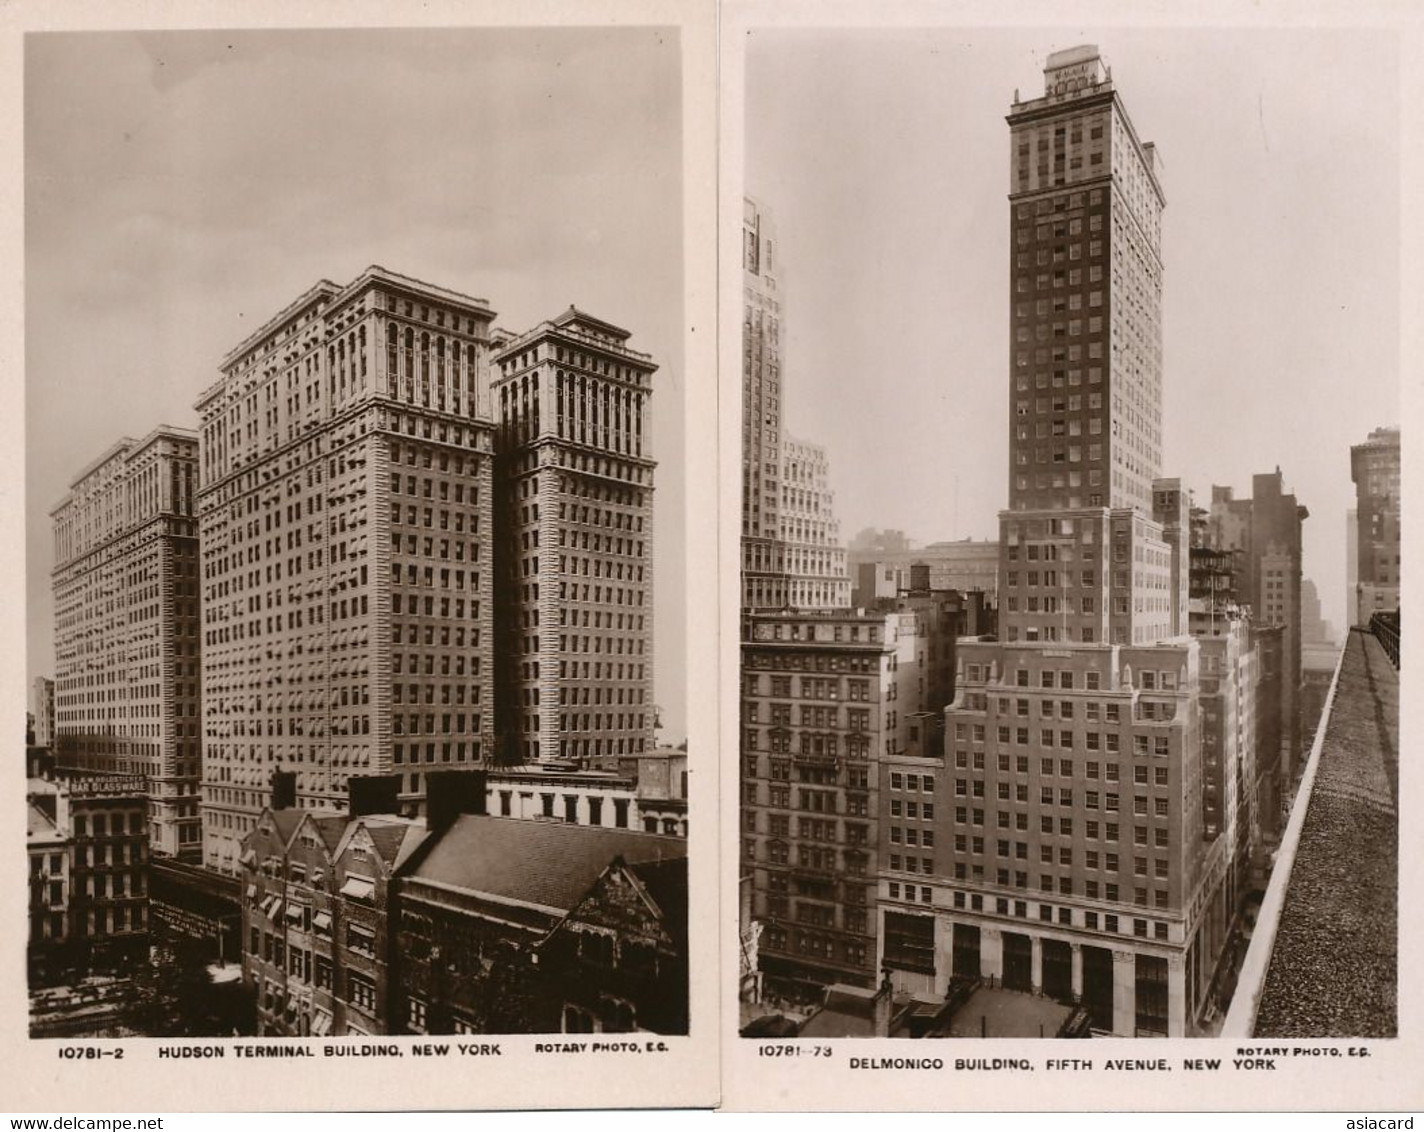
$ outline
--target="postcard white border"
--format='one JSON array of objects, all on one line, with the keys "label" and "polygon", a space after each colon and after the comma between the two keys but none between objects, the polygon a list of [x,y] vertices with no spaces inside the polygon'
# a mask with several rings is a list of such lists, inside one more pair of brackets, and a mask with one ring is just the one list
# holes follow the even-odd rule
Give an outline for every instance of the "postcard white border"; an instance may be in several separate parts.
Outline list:
[{"label": "postcard white border", "polygon": [[[1424,704],[1401,696],[1399,1037],[1388,1041],[1324,1042],[1210,1039],[1109,1039],[1090,1042],[856,1039],[778,1042],[739,1038],[736,967],[724,963],[723,1104],[729,1110],[1187,1111],[1320,1110],[1376,1113],[1424,1105],[1424,968],[1412,962],[1410,944],[1424,928],[1424,874],[1419,855],[1424,780],[1412,741],[1424,734]],[[740,482],[741,306],[740,240],[743,168],[745,42],[750,28],[864,29],[938,27],[1270,27],[1279,25],[1396,28],[1401,43],[1401,374],[1401,415],[1405,450],[1404,497],[1412,501],[1423,485],[1417,432],[1424,423],[1424,383],[1417,377],[1424,326],[1420,217],[1413,203],[1424,198],[1424,6],[1380,3],[1162,3],[936,2],[875,3],[870,0],[809,0],[789,5],[767,0],[725,0],[722,6],[720,176],[722,422],[724,634],[736,631],[740,499],[730,488]],[[739,671],[737,658],[725,657],[721,732],[729,740],[722,768],[724,892],[736,892],[739,842]],[[1335,1046],[1343,1053],[1277,1058],[1274,1071],[1235,1070],[1231,1064],[1238,1048]],[[1424,544],[1406,522],[1405,606],[1412,608]],[[1104,1070],[1106,1059],[1166,1058],[1173,1071],[1153,1073]],[[1032,1070],[955,1069],[956,1061],[1013,1060],[1029,1061]],[[1047,1071],[1048,1058],[1092,1058],[1092,1071]],[[880,1068],[887,1059],[939,1059],[941,1068]],[[735,914],[724,920],[723,954],[734,955],[739,944]],[[1188,1073],[1184,1059],[1220,1058],[1223,1069]],[[1343,1051],[1363,1045],[1371,1055],[1360,1059]],[[1348,375],[1341,375],[1341,396],[1348,396]]]},{"label": "postcard white border", "polygon": [[[7,171],[0,179],[0,247],[4,247],[0,357],[0,503],[7,530],[24,532],[24,386],[23,38],[26,32],[205,28],[664,26],[679,29],[682,57],[684,252],[687,635],[686,679],[689,742],[691,1034],[682,1037],[626,1036],[666,1043],[666,1053],[534,1054],[538,1036],[500,1037],[500,1058],[361,1058],[297,1060],[159,1059],[159,1046],[252,1044],[262,1040],[29,1040],[23,913],[0,940],[0,1110],[41,1112],[499,1109],[709,1107],[718,1099],[717,915],[718,905],[717,709],[718,631],[714,605],[695,598],[716,590],[717,448],[713,429],[717,400],[715,337],[715,7],[705,0],[484,0],[478,6],[453,0],[373,0],[297,5],[271,0],[124,3],[120,0],[71,0],[62,5],[29,1],[0,8],[0,145]],[[0,540],[0,569],[12,583],[0,589],[0,615],[13,645],[0,664],[0,717],[12,720],[11,771],[0,778],[5,813],[22,816],[19,722],[26,711],[23,537]],[[4,906],[16,912],[27,906],[17,844],[0,876]],[[60,1059],[65,1047],[124,1050],[124,1059]],[[371,1042],[411,1045],[411,1038],[372,1038]]]}]

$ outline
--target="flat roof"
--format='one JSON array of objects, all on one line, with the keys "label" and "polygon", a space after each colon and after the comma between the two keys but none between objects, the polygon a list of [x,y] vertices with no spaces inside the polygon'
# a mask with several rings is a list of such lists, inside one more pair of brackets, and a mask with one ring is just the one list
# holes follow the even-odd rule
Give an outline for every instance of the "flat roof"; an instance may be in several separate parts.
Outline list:
[{"label": "flat roof", "polygon": [[954,1015],[950,1023],[949,1036],[971,1038],[984,1037],[1054,1037],[1073,1012],[1073,1007],[1039,995],[997,987],[980,986]]}]

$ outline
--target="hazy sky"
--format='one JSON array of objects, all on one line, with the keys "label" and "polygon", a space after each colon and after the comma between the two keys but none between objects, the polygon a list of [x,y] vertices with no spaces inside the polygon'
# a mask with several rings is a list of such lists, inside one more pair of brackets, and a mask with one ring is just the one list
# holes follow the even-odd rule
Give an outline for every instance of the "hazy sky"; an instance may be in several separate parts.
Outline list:
[{"label": "hazy sky", "polygon": [[1205,507],[1214,482],[1249,497],[1252,473],[1280,470],[1311,516],[1305,523],[1305,572],[1318,586],[1326,618],[1341,626],[1345,599],[1345,511],[1354,504],[1348,450],[1376,426],[1399,423],[1399,123],[1397,53],[1394,34],[1340,30],[1139,30],[1079,28],[916,31],[757,31],[748,37],[745,189],[774,216],[780,247],[785,313],[785,419],[791,432],[826,443],[845,537],[866,526],[902,528],[918,540],[997,537],[997,512],[1007,504],[1009,353],[1009,110],[1016,86],[1026,100],[1043,93],[1042,67],[1050,52],[1085,42],[1098,44],[1141,139],[1157,142],[1164,210],[1164,475],[1181,477]]},{"label": "hazy sky", "polygon": [[53,674],[50,508],[62,498],[74,473],[122,436],[142,437],[160,422],[196,427],[193,400],[216,379],[219,360],[245,336],[322,277],[343,285],[373,263],[489,300],[503,327],[520,331],[575,305],[633,331],[630,345],[654,356],[653,453],[656,458],[656,692],[670,742],[685,736],[684,649],[681,80],[678,32],[653,29],[496,30],[433,30],[30,35],[25,58],[27,595],[30,675]]}]

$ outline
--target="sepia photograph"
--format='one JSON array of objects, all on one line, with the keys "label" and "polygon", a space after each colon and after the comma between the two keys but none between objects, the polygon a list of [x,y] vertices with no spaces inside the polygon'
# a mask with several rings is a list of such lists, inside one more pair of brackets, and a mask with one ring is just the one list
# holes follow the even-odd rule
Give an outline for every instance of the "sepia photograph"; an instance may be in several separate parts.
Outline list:
[{"label": "sepia photograph", "polygon": [[[738,1028],[744,1039],[829,1039],[1392,1038],[1398,1035],[1399,707],[1401,534],[1400,49],[1388,28],[1186,27],[758,27],[750,9],[740,43],[741,178],[722,191],[740,196],[741,450]],[[1067,1071],[1094,1065],[1087,1044],[1044,1065]]]},{"label": "sepia photograph", "polygon": [[[408,1057],[388,1036],[552,1035],[572,1040],[529,1048],[552,1053],[668,1051],[668,1042],[612,1042],[611,1037],[689,1035],[689,836],[691,780],[716,752],[689,743],[687,545],[684,27],[590,26],[39,31],[24,35],[24,589],[26,730],[26,979],[29,1039],[266,1039],[263,1056]],[[161,1058],[224,1056],[224,1046],[143,1045]],[[499,1042],[458,1047],[497,1058]]]}]

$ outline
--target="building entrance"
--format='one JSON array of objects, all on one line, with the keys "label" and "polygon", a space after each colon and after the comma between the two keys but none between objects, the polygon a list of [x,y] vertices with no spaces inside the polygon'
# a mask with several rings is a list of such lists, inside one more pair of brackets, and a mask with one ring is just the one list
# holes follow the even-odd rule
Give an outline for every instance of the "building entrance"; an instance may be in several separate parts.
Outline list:
[{"label": "building entrance", "polygon": [[953,927],[952,948],[952,974],[957,977],[973,979],[978,979],[981,973],[980,958],[980,929],[974,925],[955,923]]},{"label": "building entrance", "polygon": [[1032,941],[1030,937],[1016,933],[1004,932],[1003,937],[1003,986],[1008,989],[1032,992]]},{"label": "building entrance", "polygon": [[1043,993],[1062,1002],[1072,1002],[1072,952],[1071,945],[1065,941],[1046,939],[1042,941],[1042,965]]},{"label": "building entrance", "polygon": [[1112,1031],[1114,1022],[1114,1008],[1113,993],[1114,987],[1113,956],[1111,950],[1085,945],[1082,947],[1083,965],[1083,1004],[1088,1009],[1094,1029]]}]

